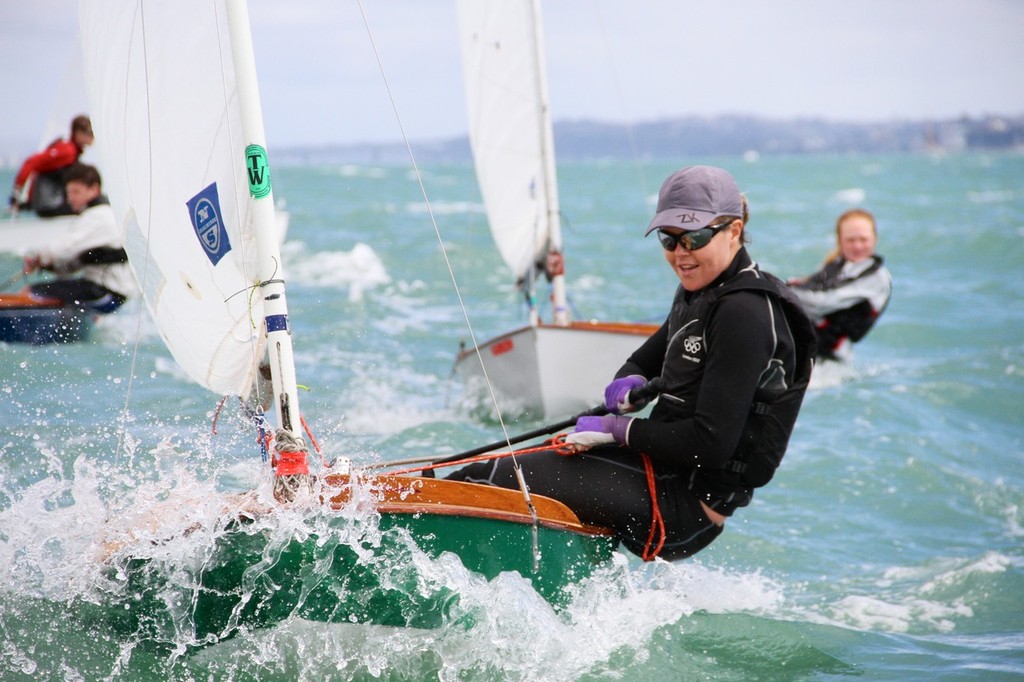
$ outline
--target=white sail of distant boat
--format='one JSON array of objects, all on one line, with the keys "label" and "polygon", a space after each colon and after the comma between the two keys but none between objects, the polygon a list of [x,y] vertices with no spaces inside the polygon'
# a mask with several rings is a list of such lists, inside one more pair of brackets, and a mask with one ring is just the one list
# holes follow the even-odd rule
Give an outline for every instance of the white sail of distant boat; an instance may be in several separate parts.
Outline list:
[{"label": "white sail of distant boat", "polygon": [[[560,213],[554,159],[554,141],[547,96],[539,13],[534,2],[485,3],[459,0],[459,12],[470,127],[470,138],[478,180],[492,235],[500,253],[516,280],[528,287],[542,270],[547,254],[561,252]],[[556,322],[565,323],[569,318],[561,272],[553,275],[556,295],[554,315]],[[536,316],[535,305],[530,312]]]},{"label": "white sail of distant boat", "polygon": [[[491,233],[502,257],[527,296],[529,325],[483,342],[478,355],[475,349],[462,350],[456,360],[456,369],[468,384],[481,384],[484,373],[509,410],[527,410],[551,417],[578,412],[600,400],[604,385],[633,350],[657,328],[652,325],[615,322],[572,322],[567,301],[553,132],[547,89],[540,9],[538,0],[512,0],[501,2],[457,1],[471,144],[477,177]],[[550,278],[552,311],[550,324],[541,321],[534,288],[541,277]]]},{"label": "white sail of distant boat", "polygon": [[[76,32],[70,46],[67,62],[58,84],[47,122],[38,141],[40,150],[44,148],[57,138],[68,138],[70,123],[75,116],[87,113],[87,96],[81,60],[81,42]],[[89,162],[91,155],[88,149],[83,153],[82,161]]]},{"label": "white sail of distant boat", "polygon": [[[271,626],[287,618],[422,626],[441,623],[451,596],[445,593],[407,592],[386,576],[388,551],[398,557],[397,570],[408,571],[407,556],[391,536],[355,541],[357,548],[319,534],[333,525],[351,523],[353,514],[335,514],[357,496],[361,510],[371,501],[381,530],[398,527],[435,558],[445,551],[457,554],[468,568],[490,579],[505,571],[518,571],[550,599],[560,598],[563,589],[609,558],[617,541],[608,529],[583,524],[562,502],[524,492],[420,476],[360,472],[356,478],[332,465],[309,473],[302,433],[283,270],[273,223],[273,198],[245,0],[82,0],[81,11],[84,63],[93,117],[112,202],[134,270],[166,347],[195,382],[218,394],[247,396],[267,348],[272,376],[276,429],[270,460],[276,478],[302,479],[314,495],[301,495],[296,485],[289,495],[266,499],[243,492],[246,516],[267,520],[287,507],[319,520],[318,532],[298,531],[270,549],[267,525],[233,523],[216,537],[212,557],[202,565],[186,599],[177,599],[156,566],[151,566],[146,542],[137,556],[131,544],[116,547],[118,580],[130,585],[130,612],[156,621],[169,611],[188,610],[181,619],[193,624],[192,642],[204,645],[233,635],[239,628]],[[237,520],[238,507],[225,513]]]}]

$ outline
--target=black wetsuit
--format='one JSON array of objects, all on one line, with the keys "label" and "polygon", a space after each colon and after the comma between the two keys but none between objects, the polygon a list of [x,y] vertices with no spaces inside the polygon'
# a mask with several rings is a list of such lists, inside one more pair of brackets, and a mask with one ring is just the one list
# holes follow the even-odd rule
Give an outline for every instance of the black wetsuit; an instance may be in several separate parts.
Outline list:
[{"label": "black wetsuit", "polygon": [[[654,517],[642,452],[650,458],[656,485],[658,506],[665,525],[665,540],[659,556],[671,560],[687,557],[708,545],[722,530],[703,512],[700,501],[727,517],[750,501],[754,488],[767,484],[784,453],[809,379],[815,345],[813,328],[790,291],[778,279],[759,271],[742,248],[728,269],[707,288],[691,293],[679,288],[666,323],[632,355],[616,375],[661,376],[667,384],[649,418],[632,420],[627,436],[628,446],[600,446],[573,457],[545,452],[518,458],[530,491],[558,499],[574,510],[582,522],[612,527],[627,549],[641,556],[648,547]],[[508,458],[466,466],[448,478],[518,488],[511,462]]]}]

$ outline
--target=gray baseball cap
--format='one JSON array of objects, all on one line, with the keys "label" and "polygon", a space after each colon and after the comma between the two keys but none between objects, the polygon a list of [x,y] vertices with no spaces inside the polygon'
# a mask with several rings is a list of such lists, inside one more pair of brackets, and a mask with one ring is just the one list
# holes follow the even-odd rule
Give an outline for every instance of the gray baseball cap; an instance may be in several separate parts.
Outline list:
[{"label": "gray baseball cap", "polygon": [[661,227],[674,227],[689,231],[700,229],[710,224],[713,219],[721,215],[743,216],[743,202],[736,182],[728,172],[720,168],[708,166],[690,166],[677,171],[666,179],[660,189],[656,215],[650,223],[644,236]]}]

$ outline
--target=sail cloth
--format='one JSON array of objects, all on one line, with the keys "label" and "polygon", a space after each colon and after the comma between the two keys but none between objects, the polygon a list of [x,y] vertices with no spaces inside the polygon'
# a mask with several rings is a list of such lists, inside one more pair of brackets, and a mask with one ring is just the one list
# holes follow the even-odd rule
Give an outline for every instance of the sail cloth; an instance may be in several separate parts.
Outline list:
[{"label": "sail cloth", "polygon": [[258,271],[245,152],[224,0],[176,0],[172,2],[147,2],[143,0],[81,0],[80,27],[86,85],[106,192],[113,206],[132,266],[161,336],[177,363],[199,384],[221,395],[247,395],[263,350],[263,314],[261,297],[253,291]]},{"label": "sail cloth", "polygon": [[554,171],[554,154],[540,39],[540,12],[533,0],[519,0],[495,3],[476,0],[458,0],[459,25],[471,143],[477,176],[492,235],[502,257],[517,279],[523,278],[535,262],[548,252],[549,245],[559,249],[557,188]]}]

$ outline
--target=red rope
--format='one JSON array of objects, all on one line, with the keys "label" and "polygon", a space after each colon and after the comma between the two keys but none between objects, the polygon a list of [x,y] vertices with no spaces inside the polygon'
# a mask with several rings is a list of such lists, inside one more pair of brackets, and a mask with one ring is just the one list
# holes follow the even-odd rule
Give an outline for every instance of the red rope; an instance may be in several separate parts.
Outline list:
[{"label": "red rope", "polygon": [[311,430],[303,416],[300,413],[300,421],[313,446],[315,451],[319,454],[322,452],[319,445]]},{"label": "red rope", "polygon": [[553,450],[557,453],[564,456],[571,456],[579,453],[580,452],[574,444],[567,441],[567,434],[557,434],[548,441],[546,442],[551,445]]},{"label": "red rope", "polygon": [[[657,496],[656,481],[653,466],[648,455],[644,453],[640,453],[643,462],[647,480],[648,488],[652,504],[652,522],[650,532],[641,557],[644,561],[653,561],[659,554],[666,540],[665,524],[658,503]],[[656,532],[659,536],[657,545],[651,553],[651,546],[654,541]]]},{"label": "red rope", "polygon": [[212,434],[217,436],[217,422],[221,411],[228,396],[223,396],[219,402],[216,408],[213,416],[212,425]]}]

